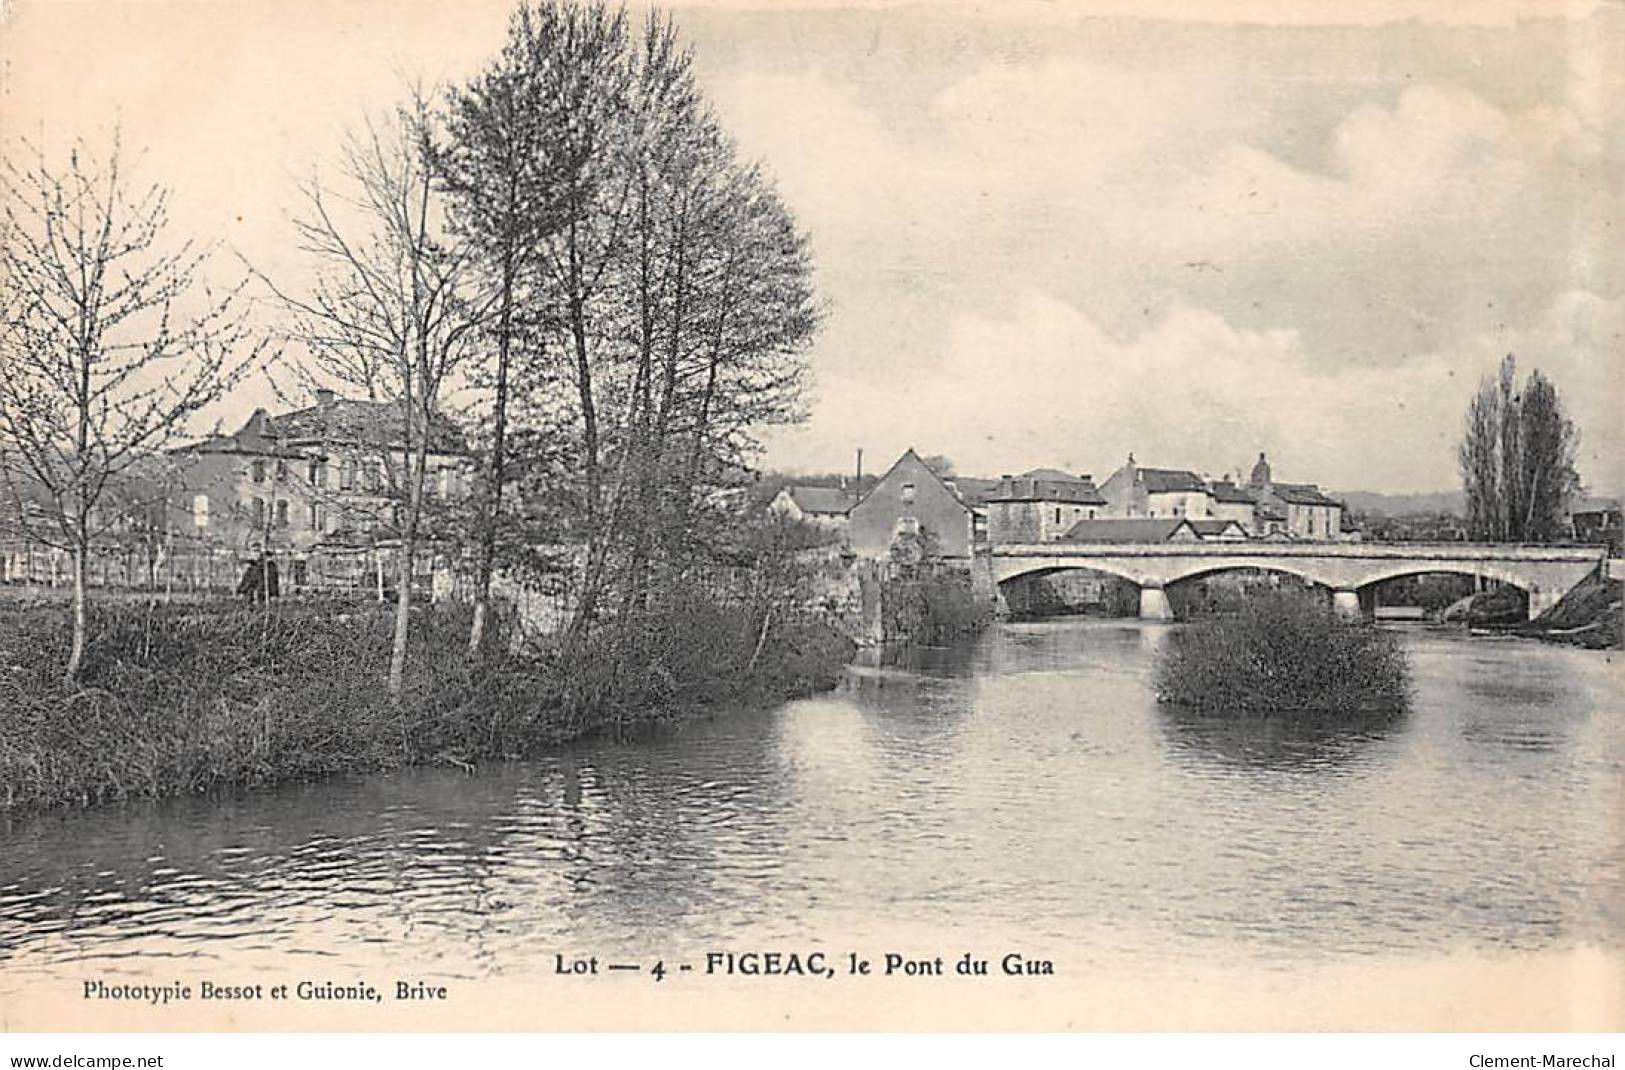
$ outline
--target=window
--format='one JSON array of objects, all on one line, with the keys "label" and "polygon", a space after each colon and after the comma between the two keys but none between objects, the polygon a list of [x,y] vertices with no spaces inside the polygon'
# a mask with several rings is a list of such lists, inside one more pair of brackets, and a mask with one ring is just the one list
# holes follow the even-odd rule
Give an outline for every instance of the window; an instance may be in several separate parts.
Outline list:
[{"label": "window", "polygon": [[1054,510],[1055,516],[1055,522],[1058,526],[1062,521],[1062,510],[1058,507]]},{"label": "window", "polygon": [[196,494],[192,501],[192,514],[194,524],[199,528],[207,528],[209,524],[209,497],[205,494]]},{"label": "window", "polygon": [[286,480],[288,475],[288,467],[286,461],[280,459],[275,462],[275,478],[277,482],[282,482]]},{"label": "window", "polygon": [[340,489],[348,491],[354,489],[356,480],[356,466],[353,461],[347,459],[342,463]]},{"label": "window", "polygon": [[915,500],[915,484],[911,483],[904,483],[901,489],[901,501],[906,504],[912,504]]},{"label": "window", "polygon": [[318,532],[321,530],[320,519],[320,509],[318,503],[312,501],[309,505],[309,525],[311,529]]},{"label": "window", "polygon": [[362,471],[363,483],[363,489],[369,492],[378,492],[382,486],[382,474],[378,462],[367,462],[364,466]]},{"label": "window", "polygon": [[263,528],[266,517],[266,504],[264,499],[256,497],[252,501],[252,508],[253,522],[256,529]]},{"label": "window", "polygon": [[289,503],[285,500],[278,500],[275,504],[276,517],[275,522],[277,527],[289,527]]},{"label": "window", "polygon": [[1087,510],[1087,515],[1089,519],[1094,519],[1096,516],[1096,511],[1093,507]]},{"label": "window", "polygon": [[252,463],[251,469],[252,473],[252,481],[257,484],[265,482],[266,476],[266,466],[264,460],[257,460]]},{"label": "window", "polygon": [[309,484],[315,487],[321,486],[324,481],[325,475],[323,463],[318,460],[312,459],[308,465],[308,473],[307,477]]}]

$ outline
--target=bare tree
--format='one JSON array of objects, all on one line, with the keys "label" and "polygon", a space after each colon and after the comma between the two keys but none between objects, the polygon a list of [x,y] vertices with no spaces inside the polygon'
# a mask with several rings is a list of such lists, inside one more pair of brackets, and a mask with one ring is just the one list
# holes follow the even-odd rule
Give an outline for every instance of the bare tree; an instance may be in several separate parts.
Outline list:
[{"label": "bare tree", "polygon": [[7,160],[0,183],[0,302],[0,475],[14,504],[13,518],[32,538],[70,553],[73,561],[73,638],[64,678],[76,682],[84,661],[87,626],[86,561],[96,540],[119,520],[106,495],[126,474],[186,434],[191,418],[230,388],[246,368],[269,357],[267,342],[251,334],[242,313],[241,284],[222,292],[212,289],[204,276],[210,249],[186,243],[164,251],[170,191],[156,184],[132,189],[123,172],[118,135],[100,161],[79,141],[63,165],[54,166],[36,146],[25,146],[32,159],[26,166]]},{"label": "bare tree", "polygon": [[1464,437],[1457,453],[1466,497],[1468,537],[1492,541],[1547,542],[1562,536],[1566,505],[1580,484],[1574,467],[1577,433],[1554,386],[1536,369],[1518,389],[1515,357],[1505,356],[1496,376],[1484,379],[1468,408]]},{"label": "bare tree", "polygon": [[548,332],[540,326],[557,315],[558,296],[539,285],[542,241],[557,238],[578,215],[579,190],[593,149],[591,131],[581,129],[581,113],[604,90],[593,63],[602,35],[613,29],[613,19],[602,9],[582,9],[544,2],[535,6],[523,2],[511,18],[504,48],[475,78],[449,95],[446,145],[438,175],[449,195],[454,226],[477,253],[476,263],[497,307],[481,363],[470,377],[490,401],[482,413],[484,460],[478,504],[479,539],[470,651],[479,650],[485,630],[506,486],[510,480],[509,409],[512,370],[516,360],[531,370],[532,381],[548,359]]},{"label": "bare tree", "polygon": [[271,285],[291,313],[294,335],[307,349],[312,377],[353,387],[371,401],[384,403],[396,414],[386,440],[376,443],[399,514],[396,605],[388,687],[398,695],[403,685],[409,634],[412,578],[425,502],[427,461],[433,440],[444,432],[443,398],[460,364],[474,351],[490,300],[475,287],[473,256],[467,244],[448,233],[443,205],[433,182],[436,132],[421,94],[384,123],[369,123],[347,143],[342,159],[343,192],[335,192],[314,180],[305,187],[306,214],[295,221],[301,248],[316,265],[316,281],[302,297]]}]

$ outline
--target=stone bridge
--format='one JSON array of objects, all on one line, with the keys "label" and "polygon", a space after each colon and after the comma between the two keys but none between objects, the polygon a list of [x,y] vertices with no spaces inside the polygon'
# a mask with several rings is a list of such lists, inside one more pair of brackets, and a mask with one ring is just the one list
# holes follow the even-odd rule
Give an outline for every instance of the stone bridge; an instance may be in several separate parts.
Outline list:
[{"label": "stone bridge", "polygon": [[1402,576],[1439,572],[1470,575],[1511,584],[1527,592],[1530,616],[1536,616],[1552,605],[1606,559],[1606,549],[1599,547],[1449,543],[1429,544],[1348,543],[1212,543],[1096,544],[1062,542],[996,545],[991,549],[994,579],[1001,585],[1024,576],[1081,568],[1121,577],[1140,587],[1140,617],[1166,620],[1171,614],[1163,587],[1185,579],[1225,570],[1254,569],[1291,574],[1332,589],[1334,605],[1346,613],[1360,613],[1360,590],[1382,581]]}]

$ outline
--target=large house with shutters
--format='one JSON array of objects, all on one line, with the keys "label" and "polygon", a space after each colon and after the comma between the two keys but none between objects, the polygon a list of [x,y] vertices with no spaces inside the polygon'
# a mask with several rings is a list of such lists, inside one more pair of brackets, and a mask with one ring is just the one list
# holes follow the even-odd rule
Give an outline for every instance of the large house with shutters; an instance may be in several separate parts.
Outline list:
[{"label": "large house with shutters", "polygon": [[1106,510],[1107,502],[1088,475],[1077,475],[1050,468],[1038,468],[1016,476],[1005,474],[986,497],[989,536],[994,543],[1027,543],[1051,541],[1062,538],[1078,521],[1096,518]]},{"label": "large house with shutters", "polygon": [[1102,515],[1123,518],[1178,518],[1205,519],[1214,516],[1212,495],[1207,482],[1201,475],[1189,470],[1139,466],[1131,453],[1125,464],[1115,471],[1099,489],[1108,506]]},{"label": "large house with shutters", "polygon": [[[331,391],[319,390],[312,406],[274,416],[260,408],[234,433],[213,436],[171,451],[170,524],[182,541],[245,559],[265,554],[287,559],[286,582],[354,582],[379,567],[378,551],[388,551],[398,538],[399,504],[408,457],[399,408],[391,404],[337,398]],[[451,423],[441,420],[428,429],[426,497],[431,501],[464,497],[470,488],[471,460],[461,437]]]}]

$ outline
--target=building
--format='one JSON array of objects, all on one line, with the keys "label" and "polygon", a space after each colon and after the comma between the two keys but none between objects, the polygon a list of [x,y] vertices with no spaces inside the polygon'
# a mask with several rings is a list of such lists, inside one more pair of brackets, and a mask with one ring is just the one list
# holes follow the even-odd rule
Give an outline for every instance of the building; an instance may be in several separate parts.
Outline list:
[{"label": "building", "polygon": [[1251,492],[1228,480],[1210,482],[1209,488],[1210,504],[1210,514],[1213,519],[1234,521],[1250,534],[1264,534],[1260,522],[1258,501]]},{"label": "building", "polygon": [[[330,390],[317,390],[314,405],[276,416],[258,408],[235,433],[213,436],[170,452],[169,461],[177,489],[171,499],[171,525],[188,540],[243,560],[263,553],[287,557],[286,582],[298,586],[313,582],[353,585],[390,571],[381,551],[390,551],[398,540],[403,477],[410,460],[398,405],[338,398]],[[471,486],[471,459],[462,438],[450,421],[438,420],[428,430],[425,495],[428,506],[466,496]]]},{"label": "building", "polygon": [[848,513],[856,499],[843,487],[786,485],[768,502],[768,509],[778,515],[831,530],[844,530],[848,523]]},{"label": "building", "polygon": [[1622,540],[1622,515],[1619,501],[1612,498],[1589,497],[1576,500],[1569,509],[1570,534],[1576,541],[1610,546],[1616,554],[1620,552]]},{"label": "building", "polygon": [[1075,475],[1054,469],[1040,468],[1015,476],[1003,475],[986,498],[989,539],[995,543],[1033,543],[1061,539],[1079,520],[1092,519],[1104,514],[1107,504],[1089,475]]},{"label": "building", "polygon": [[1279,525],[1278,530],[1294,539],[1319,540],[1339,540],[1342,535],[1343,504],[1325,494],[1314,484],[1286,483],[1275,481],[1266,456],[1262,451],[1252,470],[1247,488],[1256,499],[1261,515],[1260,534],[1270,534],[1270,525]]},{"label": "building", "polygon": [[1218,541],[1231,542],[1246,541],[1253,537],[1251,532],[1235,520],[1227,519],[1200,519],[1187,521],[1203,541]]},{"label": "building", "polygon": [[1205,518],[1212,516],[1212,501],[1206,480],[1194,472],[1182,469],[1149,468],[1137,465],[1131,453],[1126,463],[1113,473],[1099,489],[1108,504],[1103,515],[1125,518],[1149,517],[1156,518],[1174,517]]},{"label": "building", "polygon": [[899,536],[925,536],[939,558],[969,562],[976,549],[986,543],[986,520],[962,496],[923,462],[913,449],[909,449],[852,505],[848,513],[847,537],[850,549],[860,557],[887,558]]},{"label": "building", "polygon": [[1106,517],[1078,521],[1064,536],[1065,541],[1096,544],[1131,544],[1202,541],[1202,537],[1189,519],[1181,517]]}]

